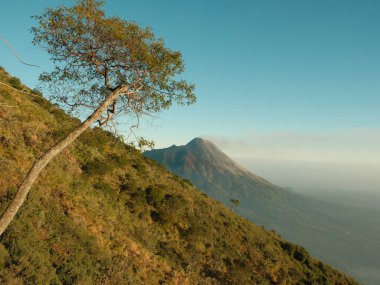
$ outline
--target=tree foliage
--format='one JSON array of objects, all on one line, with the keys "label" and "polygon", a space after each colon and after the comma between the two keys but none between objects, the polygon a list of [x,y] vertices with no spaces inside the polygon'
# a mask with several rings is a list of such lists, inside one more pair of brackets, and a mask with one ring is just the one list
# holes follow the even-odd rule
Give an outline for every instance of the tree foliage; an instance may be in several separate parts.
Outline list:
[{"label": "tree foliage", "polygon": [[231,199],[230,201],[232,205],[232,208],[236,207],[240,205],[240,200],[236,199]]},{"label": "tree foliage", "polygon": [[48,8],[42,15],[33,17],[39,22],[37,27],[31,28],[34,35],[34,43],[45,48],[55,64],[53,72],[41,74],[41,80],[47,84],[53,100],[65,106],[70,110],[88,111],[97,108],[107,95],[123,86],[128,86],[128,92],[117,98],[103,115],[99,123],[103,125],[120,113],[126,113],[138,116],[145,113],[153,113],[170,107],[173,102],[181,104],[190,104],[195,103],[194,86],[179,78],[184,69],[181,53],[165,47],[163,40],[155,37],[150,28],[141,28],[135,23],[124,20],[117,17],[106,17],[102,7],[104,2],[96,0],[79,0],[74,7],[62,7],[55,9]]},{"label": "tree foliage", "polygon": [[34,18],[38,20],[38,26],[33,28],[34,38],[34,43],[45,47],[55,65],[53,72],[41,74],[41,80],[47,83],[54,101],[65,104],[73,111],[81,111],[81,116],[85,115],[84,110],[88,110],[89,116],[65,137],[58,142],[37,159],[24,178],[13,199],[0,218],[0,235],[4,232],[24,202],[33,184],[41,172],[52,159],[74,141],[96,121],[102,126],[106,125],[119,114],[123,112],[135,115],[138,119],[141,114],[156,112],[169,107],[174,102],[181,104],[190,104],[195,102],[194,86],[178,78],[185,68],[180,53],[165,47],[163,40],[157,39],[149,28],[140,28],[137,24],[128,22],[116,17],[107,18],[102,8],[103,2],[96,0],[80,0],[72,7],[62,7],[55,9],[48,9],[41,15]]}]

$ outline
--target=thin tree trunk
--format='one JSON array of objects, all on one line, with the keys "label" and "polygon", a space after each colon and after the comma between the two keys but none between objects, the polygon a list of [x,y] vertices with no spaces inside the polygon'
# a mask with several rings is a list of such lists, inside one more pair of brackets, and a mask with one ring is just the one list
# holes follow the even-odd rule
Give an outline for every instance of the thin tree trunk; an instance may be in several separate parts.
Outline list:
[{"label": "thin tree trunk", "polygon": [[36,161],[30,169],[16,193],[15,196],[0,218],[0,236],[1,236],[15,216],[19,209],[26,199],[29,192],[34,182],[40,173],[51,160],[70,144],[99,118],[112,102],[118,98],[123,93],[127,93],[128,89],[125,85],[112,92],[92,114],[73,131],[51,148]]}]

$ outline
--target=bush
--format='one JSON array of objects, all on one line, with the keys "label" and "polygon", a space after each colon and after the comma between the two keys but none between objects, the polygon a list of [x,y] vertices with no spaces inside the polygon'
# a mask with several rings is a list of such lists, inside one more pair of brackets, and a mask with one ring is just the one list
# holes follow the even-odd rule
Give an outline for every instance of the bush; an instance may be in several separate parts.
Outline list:
[{"label": "bush", "polygon": [[11,77],[9,81],[9,84],[13,87],[19,90],[22,90],[21,81],[16,77]]},{"label": "bush", "polygon": [[132,163],[132,167],[143,176],[147,174],[147,171],[145,165],[144,166],[141,162],[141,160],[134,160]]},{"label": "bush", "polygon": [[114,167],[113,165],[108,163],[104,161],[98,160],[100,159],[96,159],[91,161],[90,161],[83,166],[82,169],[83,172],[88,175],[100,175],[102,176],[112,171]]},{"label": "bush", "polygon": [[53,105],[46,99],[41,96],[37,97],[38,96],[33,96],[32,101],[38,104],[42,107],[47,110],[51,110],[50,109]]},{"label": "bush", "polygon": [[163,199],[159,208],[160,221],[163,223],[169,223],[173,224],[176,223],[180,218],[181,220],[180,210],[184,208],[186,203],[185,199],[182,196],[178,195],[170,195],[166,194]]},{"label": "bush", "polygon": [[43,95],[41,91],[37,89],[33,89],[32,91],[31,89],[31,93],[35,95],[40,96],[42,97]]},{"label": "bush", "polygon": [[118,155],[114,154],[112,155],[111,156],[112,162],[119,168],[123,168],[127,166],[129,163],[129,161],[127,157],[123,155]]},{"label": "bush", "polygon": [[100,152],[104,152],[106,148],[106,146],[109,142],[109,138],[108,138],[106,133],[97,128],[92,129],[94,130],[88,130],[81,134],[80,138],[79,136],[79,141],[84,144],[91,147],[97,148]]},{"label": "bush", "polygon": [[61,139],[63,139],[70,131],[69,129],[63,128],[58,128],[60,129],[56,129],[51,132],[51,134],[52,138],[56,140]]},{"label": "bush", "polygon": [[305,249],[299,246],[298,247],[297,245],[296,250],[294,254],[294,258],[302,263],[305,263],[309,258],[309,256]]},{"label": "bush", "polygon": [[183,186],[192,186],[193,188],[193,186],[192,182],[188,179],[182,179],[181,184]]},{"label": "bush", "polygon": [[282,243],[281,241],[281,246],[288,254],[290,256],[300,262],[305,264],[310,265],[311,261],[311,259],[307,251],[302,247],[289,242],[283,241]]},{"label": "bush", "polygon": [[149,205],[159,206],[164,198],[165,197],[165,193],[161,188],[154,186],[150,186],[146,188],[146,199]]},{"label": "bush", "polygon": [[133,180],[131,179],[127,181],[122,183],[120,186],[120,192],[125,192],[127,191],[131,193],[135,193],[138,189],[138,184]]},{"label": "bush", "polygon": [[130,194],[131,199],[127,202],[127,204],[131,211],[136,213],[140,213],[145,212],[147,204],[147,198],[146,191],[143,190],[145,189],[137,188],[138,189],[134,192]]},{"label": "bush", "polygon": [[189,240],[192,241],[198,241],[204,236],[205,232],[207,232],[208,229],[203,225],[201,224],[194,224],[185,232],[184,233],[184,237]]},{"label": "bush", "polygon": [[6,265],[10,260],[9,254],[7,250],[4,246],[5,245],[0,244],[0,268],[5,267]]},{"label": "bush", "polygon": [[69,118],[67,114],[61,109],[57,108],[53,108],[50,112],[55,118],[58,122],[66,122],[68,119]]}]

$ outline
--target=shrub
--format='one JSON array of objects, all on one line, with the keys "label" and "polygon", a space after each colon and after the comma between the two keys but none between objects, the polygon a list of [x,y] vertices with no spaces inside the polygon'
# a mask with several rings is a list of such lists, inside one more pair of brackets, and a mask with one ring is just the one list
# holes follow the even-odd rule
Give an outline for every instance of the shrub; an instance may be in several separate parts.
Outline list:
[{"label": "shrub", "polygon": [[33,96],[32,101],[38,104],[45,109],[48,110],[54,105],[52,104],[47,100],[41,96],[37,97],[38,96]]},{"label": "shrub", "polygon": [[79,141],[84,144],[88,146],[95,147],[100,151],[103,152],[105,149],[106,144],[110,141],[109,140],[104,132],[102,132],[96,128],[95,129],[86,131],[79,137]]},{"label": "shrub", "polygon": [[131,179],[127,181],[122,183],[120,186],[120,192],[124,192],[129,191],[127,192],[133,193],[137,191],[138,189],[138,184],[133,180]]},{"label": "shrub", "polygon": [[106,182],[102,180],[99,181],[98,181],[94,184],[94,188],[97,190],[103,191],[104,192],[111,193],[113,190],[113,188]]},{"label": "shrub", "polygon": [[5,245],[0,244],[0,268],[5,267],[7,263],[8,263],[10,259],[9,254],[7,250],[4,246]]},{"label": "shrub", "polygon": [[42,98],[43,95],[41,91],[37,89],[33,89],[32,91],[31,89],[31,93],[35,95],[41,96]]},{"label": "shrub", "polygon": [[282,243],[281,241],[281,246],[283,249],[283,250],[287,252],[289,256],[293,257],[295,250],[296,245],[295,247],[295,245],[289,242],[283,241]]},{"label": "shrub", "polygon": [[288,254],[290,256],[298,261],[302,263],[304,263],[310,267],[311,265],[311,259],[307,251],[302,247],[286,241],[282,241],[284,242],[281,242],[281,246]]},{"label": "shrub", "polygon": [[51,134],[52,138],[56,140],[64,138],[69,132],[71,130],[69,130],[65,128],[58,128],[60,129],[56,129],[51,132]]},{"label": "shrub", "polygon": [[193,241],[199,241],[204,234],[206,231],[207,233],[207,229],[204,225],[200,224],[194,224],[185,232],[185,236],[188,240]]},{"label": "shrub", "polygon": [[112,160],[115,165],[119,168],[121,168],[126,167],[129,163],[129,161],[127,157],[123,155],[119,155],[113,154],[111,157]]},{"label": "shrub", "polygon": [[302,263],[304,263],[308,258],[308,254],[305,249],[299,246],[298,247],[297,245],[296,250],[294,254],[294,258]]},{"label": "shrub", "polygon": [[146,168],[146,166],[141,163],[141,160],[135,160],[132,162],[132,166],[141,176],[145,176],[149,173],[148,172]]},{"label": "shrub", "polygon": [[192,186],[193,188],[193,186],[192,182],[188,179],[182,179],[181,182],[181,184],[183,187],[188,186]]},{"label": "shrub", "polygon": [[151,211],[150,214],[151,217],[153,221],[158,222],[162,222],[162,218],[159,212],[155,211]]},{"label": "shrub", "polygon": [[105,162],[98,159],[96,159],[86,163],[83,167],[82,165],[82,170],[85,174],[90,175],[100,175],[102,176],[112,171],[114,167],[113,165]]},{"label": "shrub", "polygon": [[184,208],[185,204],[185,200],[182,196],[176,195],[170,195],[166,194],[162,200],[160,205],[158,209],[159,211],[160,221],[162,224],[169,223],[173,224],[177,222],[177,221],[181,219],[180,210]]},{"label": "shrub", "polygon": [[144,212],[145,214],[145,209],[147,205],[147,198],[146,191],[143,190],[145,189],[137,188],[138,189],[134,192],[130,194],[131,199],[129,200],[128,201],[126,204],[130,209],[133,212],[137,212],[139,213]]},{"label": "shrub", "polygon": [[165,193],[161,188],[154,186],[150,186],[146,188],[146,199],[148,203],[148,204],[156,206],[160,205],[163,199],[164,199]]},{"label": "shrub", "polygon": [[66,122],[68,118],[68,115],[61,109],[57,108],[53,108],[50,112],[55,118],[58,122]]},{"label": "shrub", "polygon": [[16,77],[11,77],[9,81],[9,84],[13,87],[19,90],[22,90],[21,81]]}]

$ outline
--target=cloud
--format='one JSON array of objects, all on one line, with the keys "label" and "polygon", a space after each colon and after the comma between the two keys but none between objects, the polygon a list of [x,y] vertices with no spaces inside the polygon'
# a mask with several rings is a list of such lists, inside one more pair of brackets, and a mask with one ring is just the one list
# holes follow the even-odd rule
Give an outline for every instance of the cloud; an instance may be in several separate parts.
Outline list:
[{"label": "cloud", "polygon": [[380,129],[352,129],[333,132],[313,132],[280,131],[268,133],[252,132],[237,137],[223,136],[204,136],[208,139],[213,142],[230,156],[235,157],[263,159],[292,160],[343,163],[380,164]]}]

